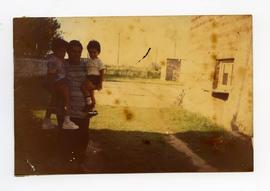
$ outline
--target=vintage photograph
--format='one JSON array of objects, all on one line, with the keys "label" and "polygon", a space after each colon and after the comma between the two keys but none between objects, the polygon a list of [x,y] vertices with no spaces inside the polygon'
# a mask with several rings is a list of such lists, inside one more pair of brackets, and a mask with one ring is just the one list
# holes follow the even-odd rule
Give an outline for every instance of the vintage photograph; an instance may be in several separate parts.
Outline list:
[{"label": "vintage photograph", "polygon": [[193,16],[124,16],[102,17],[27,17],[13,18],[14,90],[15,176],[38,175],[118,173],[217,172],[253,172],[253,72],[252,15],[195,15]]}]

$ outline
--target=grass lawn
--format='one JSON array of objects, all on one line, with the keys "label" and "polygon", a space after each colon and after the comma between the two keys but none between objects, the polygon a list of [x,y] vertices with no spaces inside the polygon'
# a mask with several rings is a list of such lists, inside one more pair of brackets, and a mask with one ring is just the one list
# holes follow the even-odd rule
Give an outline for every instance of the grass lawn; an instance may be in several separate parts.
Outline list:
[{"label": "grass lawn", "polygon": [[[191,131],[223,131],[222,127],[218,126],[205,117],[201,116],[200,114],[192,113],[178,107],[168,108],[139,108],[133,107],[115,106],[97,105],[97,109],[99,113],[99,115],[91,119],[90,128],[93,129],[108,129],[118,131],[133,131],[150,132],[165,133],[163,134]],[[44,115],[45,110],[34,110],[33,113],[36,118],[41,119]],[[56,121],[55,116],[53,121]]]}]

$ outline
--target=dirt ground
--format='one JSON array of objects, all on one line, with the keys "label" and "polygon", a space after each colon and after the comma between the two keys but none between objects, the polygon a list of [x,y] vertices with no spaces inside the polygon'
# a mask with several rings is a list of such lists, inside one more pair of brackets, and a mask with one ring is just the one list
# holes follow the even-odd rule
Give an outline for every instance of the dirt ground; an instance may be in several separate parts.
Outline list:
[{"label": "dirt ground", "polygon": [[97,100],[100,105],[108,105],[115,106],[115,105],[132,107],[155,108],[166,108],[170,107],[175,106],[177,99],[178,94],[181,92],[181,85],[172,84],[168,85],[167,83],[161,82],[157,83],[157,82],[150,83],[136,82],[129,81],[125,82],[119,82],[105,82],[104,85],[103,90],[99,92],[99,91],[96,92],[96,96]]}]

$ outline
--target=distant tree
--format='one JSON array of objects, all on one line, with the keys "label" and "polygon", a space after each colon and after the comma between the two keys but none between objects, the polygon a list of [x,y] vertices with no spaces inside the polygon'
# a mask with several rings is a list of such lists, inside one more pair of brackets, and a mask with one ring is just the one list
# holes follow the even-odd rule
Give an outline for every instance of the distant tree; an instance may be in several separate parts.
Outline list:
[{"label": "distant tree", "polygon": [[61,37],[61,32],[59,31],[60,27],[60,23],[58,22],[56,18],[15,18],[13,21],[13,34],[14,56],[18,58],[19,57],[43,58],[49,51],[51,42],[55,38]]}]

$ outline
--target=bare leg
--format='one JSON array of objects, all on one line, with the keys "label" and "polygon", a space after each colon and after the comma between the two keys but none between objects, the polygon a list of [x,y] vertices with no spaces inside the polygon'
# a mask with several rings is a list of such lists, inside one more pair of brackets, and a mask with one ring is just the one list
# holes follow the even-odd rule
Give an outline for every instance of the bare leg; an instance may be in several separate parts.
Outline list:
[{"label": "bare leg", "polygon": [[65,113],[65,115],[70,115],[70,94],[69,87],[66,81],[66,79],[62,79],[58,81],[55,84],[55,94],[62,96],[62,97],[64,101]]},{"label": "bare leg", "polygon": [[44,119],[42,124],[42,128],[45,129],[51,129],[56,127],[52,124],[51,119],[51,115],[54,111],[55,102],[56,96],[54,93],[52,93],[49,105],[47,108]]},{"label": "bare leg", "polygon": [[85,97],[86,103],[86,104],[88,107],[92,107],[92,109],[95,105],[94,90],[95,89],[96,89],[95,85],[90,81],[89,80],[85,80],[82,85],[81,88],[82,91]]},{"label": "bare leg", "polygon": [[90,91],[90,95],[92,102],[91,106],[93,110],[94,106],[95,108],[96,100],[94,96],[94,90],[92,90]]},{"label": "bare leg", "polygon": [[55,93],[52,93],[51,96],[50,102],[45,114],[45,118],[50,119],[52,113],[54,113],[54,111],[56,103],[56,97]]},{"label": "bare leg", "polygon": [[58,87],[60,92],[63,97],[64,101],[64,104],[66,108],[65,109],[65,113],[66,111],[65,115],[69,116],[70,114],[70,108],[71,110],[70,103],[70,94],[68,85],[64,83],[60,82],[59,83]]},{"label": "bare leg", "polygon": [[56,87],[60,94],[63,96],[65,108],[65,115],[63,124],[62,128],[65,129],[77,129],[80,127],[74,123],[70,120],[71,107],[70,102],[70,94],[69,87],[65,80],[66,79],[64,79],[57,82]]}]

